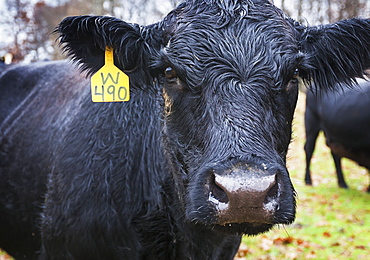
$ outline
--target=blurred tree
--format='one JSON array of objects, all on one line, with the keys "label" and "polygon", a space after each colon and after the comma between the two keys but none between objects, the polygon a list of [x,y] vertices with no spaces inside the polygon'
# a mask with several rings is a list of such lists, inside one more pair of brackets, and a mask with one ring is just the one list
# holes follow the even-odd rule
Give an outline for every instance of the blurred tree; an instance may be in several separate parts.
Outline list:
[{"label": "blurred tree", "polygon": [[366,2],[360,3],[360,0],[341,0],[339,4],[340,4],[339,12],[338,13],[337,20],[345,19],[349,18],[356,17],[359,15],[360,8],[360,5],[366,5]]},{"label": "blurred tree", "polygon": [[303,22],[307,22],[312,25],[323,23],[330,23],[335,22],[342,19],[346,19],[359,16],[366,17],[370,16],[370,0],[294,0],[296,4],[295,9],[291,10],[291,15],[295,16],[298,21]]},{"label": "blurred tree", "polygon": [[[88,14],[101,15],[112,15],[127,21],[138,22],[144,25],[158,20],[162,17],[180,1],[178,0],[52,0],[39,0],[38,2],[30,0],[5,0],[6,8],[0,11],[0,26],[7,29],[7,33],[13,40],[4,47],[9,52],[13,53],[15,62],[24,60],[27,55],[27,60],[33,61],[46,58],[55,59],[59,59],[63,57],[55,41],[57,36],[52,34],[53,30],[62,19],[67,16]],[[161,1],[160,6],[156,3]]]},{"label": "blurred tree", "polygon": [[52,46],[53,42],[49,41],[55,39],[52,34],[53,31],[58,22],[63,18],[67,8],[66,5],[49,6],[45,1],[40,1],[35,4],[33,8],[32,31],[34,32],[30,35],[28,44],[33,47],[32,48],[33,55],[32,60],[38,60],[44,58],[55,58],[54,52],[54,48]]},{"label": "blurred tree", "polygon": [[24,43],[26,40],[27,32],[29,29],[29,25],[31,20],[28,12],[31,5],[25,0],[6,0],[5,4],[8,11],[8,14],[11,19],[6,21],[5,25],[7,30],[11,35],[12,41],[7,52],[11,52],[13,55],[13,60],[18,61],[23,60],[28,50],[24,45]]}]

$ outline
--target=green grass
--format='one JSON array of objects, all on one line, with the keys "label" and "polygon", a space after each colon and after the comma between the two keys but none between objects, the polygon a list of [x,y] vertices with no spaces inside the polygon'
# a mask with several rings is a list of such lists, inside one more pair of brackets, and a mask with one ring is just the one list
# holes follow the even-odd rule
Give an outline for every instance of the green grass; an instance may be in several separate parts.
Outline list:
[{"label": "green grass", "polygon": [[369,176],[367,170],[348,160],[343,160],[343,170],[347,183],[351,188],[347,190],[338,188],[335,167],[329,150],[326,146],[323,135],[319,136],[311,165],[311,171],[313,179],[313,187],[304,185],[305,160],[303,147],[305,140],[303,117],[305,102],[305,96],[301,93],[296,111],[294,125],[294,139],[290,147],[288,165],[291,177],[298,194],[298,204],[296,221],[291,226],[280,226],[269,232],[255,237],[244,237],[237,259],[314,259],[331,260],[370,259],[370,195],[364,191],[369,184]]},{"label": "green grass", "polygon": [[[369,177],[365,169],[348,160],[343,161],[344,174],[350,189],[346,190],[338,188],[335,170],[329,149],[325,146],[323,136],[319,137],[313,159],[311,169],[314,187],[306,187],[303,183],[305,167],[303,146],[305,139],[303,120],[304,104],[304,94],[301,93],[295,116],[294,129],[294,139],[290,147],[288,166],[293,182],[298,194],[297,220],[290,226],[280,226],[267,233],[254,237],[244,237],[237,259],[297,259],[350,260],[369,259],[370,253],[370,195],[364,192],[369,183]],[[0,253],[0,260],[7,259],[4,254]]]}]

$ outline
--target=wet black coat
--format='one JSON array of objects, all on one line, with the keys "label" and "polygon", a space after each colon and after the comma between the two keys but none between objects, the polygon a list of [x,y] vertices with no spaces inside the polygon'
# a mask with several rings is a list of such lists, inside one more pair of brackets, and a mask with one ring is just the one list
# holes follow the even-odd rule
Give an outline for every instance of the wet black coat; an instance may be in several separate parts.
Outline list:
[{"label": "wet black coat", "polygon": [[291,125],[298,92],[298,75],[305,81],[332,88],[337,82],[350,82],[370,66],[370,20],[354,19],[317,27],[305,27],[295,22],[266,0],[209,0],[199,1],[187,0],[160,22],[149,26],[130,24],[115,18],[83,16],[66,18],[56,30],[67,53],[90,75],[102,66],[106,45],[114,48],[116,65],[127,73],[131,81],[131,101],[123,103],[91,103],[89,89],[89,80],[68,62],[49,62],[41,64],[33,71],[34,65],[9,70],[0,80],[0,87],[10,73],[29,79],[21,84],[35,82],[29,93],[18,106],[11,110],[0,126],[0,179],[6,181],[0,182],[0,246],[18,258],[65,259],[233,259],[243,234],[256,234],[267,231],[277,224],[289,224],[295,219],[295,193],[286,168],[286,155],[291,136]]}]

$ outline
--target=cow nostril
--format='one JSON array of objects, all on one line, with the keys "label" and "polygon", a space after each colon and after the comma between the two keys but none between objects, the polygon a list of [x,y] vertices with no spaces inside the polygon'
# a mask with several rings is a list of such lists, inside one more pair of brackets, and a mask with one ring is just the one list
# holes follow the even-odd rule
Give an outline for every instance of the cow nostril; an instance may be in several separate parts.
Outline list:
[{"label": "cow nostril", "polygon": [[229,201],[228,197],[226,193],[223,188],[218,185],[217,184],[215,180],[215,175],[212,175],[210,182],[209,188],[210,190],[210,195],[217,200],[222,203],[228,203]]},{"label": "cow nostril", "polygon": [[266,195],[265,203],[267,199],[268,200],[274,199],[278,197],[278,193],[279,187],[276,177],[277,179],[277,176],[275,176],[275,181],[273,185],[271,186]]}]

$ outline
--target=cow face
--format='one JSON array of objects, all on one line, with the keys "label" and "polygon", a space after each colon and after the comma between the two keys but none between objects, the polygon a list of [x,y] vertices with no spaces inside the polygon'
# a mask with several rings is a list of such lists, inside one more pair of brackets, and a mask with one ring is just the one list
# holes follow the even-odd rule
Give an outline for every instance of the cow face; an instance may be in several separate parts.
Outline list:
[{"label": "cow face", "polygon": [[[336,42],[333,47],[342,55],[326,56],[330,46],[324,43],[331,32],[334,36],[338,31],[303,27],[295,23],[267,1],[243,1],[231,0],[220,1],[186,1],[159,23],[145,27],[134,25],[109,17],[78,17],[66,18],[57,29],[61,35],[61,42],[66,44],[64,48],[90,72],[96,71],[102,64],[105,47],[110,46],[116,50],[116,65],[130,74],[133,89],[139,90],[154,89],[163,95],[163,117],[164,145],[168,155],[185,209],[185,216],[187,221],[224,232],[254,234],[266,231],[276,224],[290,224],[295,218],[295,194],[285,164],[286,156],[291,134],[292,117],[297,99],[299,74],[306,80],[325,81],[329,87],[337,81],[344,81],[361,73],[366,64],[358,59],[346,67],[338,59],[348,56],[344,47],[348,41]],[[356,37],[349,38],[348,42],[353,46]],[[325,61],[317,56],[325,52]],[[341,69],[342,75],[336,74]]]},{"label": "cow face", "polygon": [[[262,15],[257,8],[251,8],[247,11],[255,19],[240,19],[239,15],[227,21],[217,15],[219,9],[206,6],[195,20],[191,11],[182,13],[166,33],[170,39],[161,52],[159,66],[164,71],[163,86],[167,132],[170,140],[170,146],[181,166],[179,170],[188,183],[187,196],[187,217],[195,222],[216,224],[218,229],[226,225],[226,229],[233,228],[241,232],[256,233],[269,227],[275,223],[288,223],[294,220],[295,209],[294,194],[285,165],[285,159],[291,134],[291,124],[298,93],[298,72],[304,64],[305,58],[299,51],[297,42],[292,36],[292,29],[270,4]],[[266,21],[266,17],[276,18]]]}]

